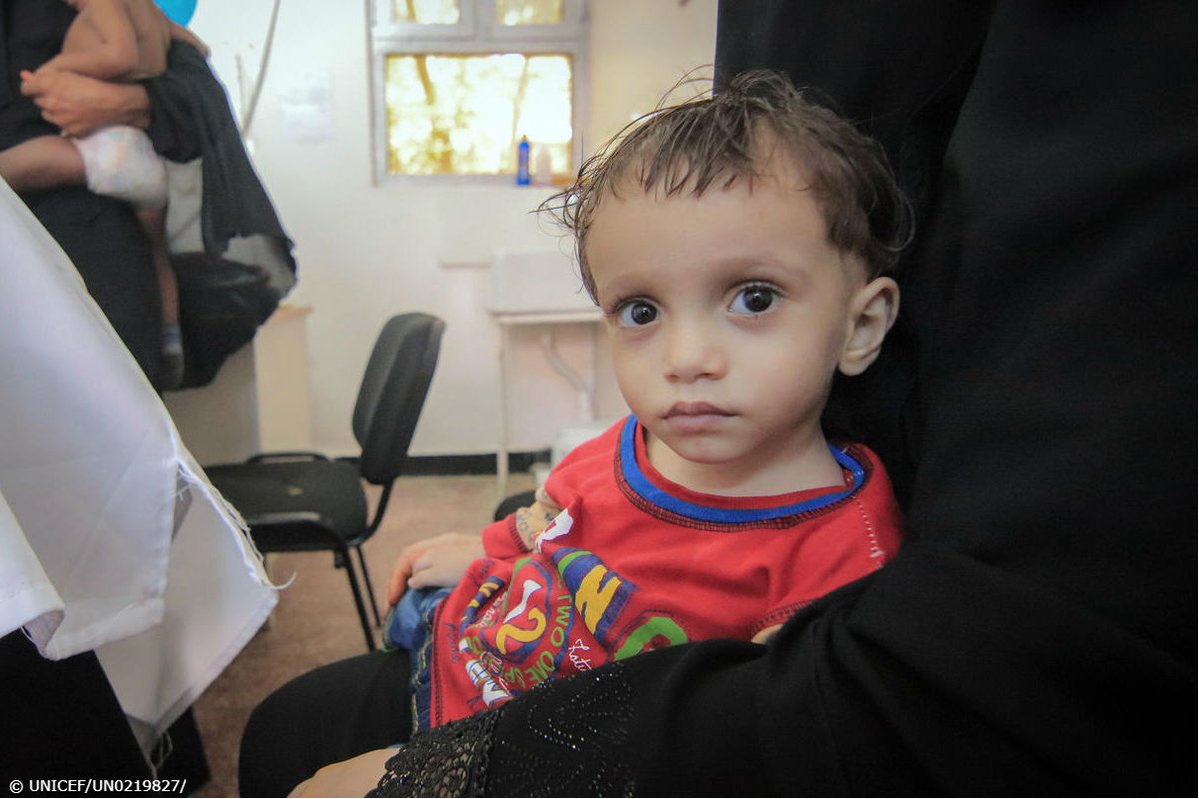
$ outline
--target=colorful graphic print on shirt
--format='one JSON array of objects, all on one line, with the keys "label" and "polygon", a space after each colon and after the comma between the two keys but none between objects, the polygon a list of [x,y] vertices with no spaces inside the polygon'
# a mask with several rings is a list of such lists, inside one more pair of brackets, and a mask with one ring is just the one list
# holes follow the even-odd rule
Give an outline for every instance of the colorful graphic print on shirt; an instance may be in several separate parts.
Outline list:
[{"label": "colorful graphic print on shirt", "polygon": [[662,613],[637,609],[633,598],[639,589],[589,551],[565,545],[575,521],[568,507],[539,534],[534,545],[539,554],[516,561],[509,582],[495,575],[485,581],[470,604],[458,630],[462,665],[485,705],[491,707],[528,690],[551,677],[587,671],[611,661],[690,640],[680,622]]}]

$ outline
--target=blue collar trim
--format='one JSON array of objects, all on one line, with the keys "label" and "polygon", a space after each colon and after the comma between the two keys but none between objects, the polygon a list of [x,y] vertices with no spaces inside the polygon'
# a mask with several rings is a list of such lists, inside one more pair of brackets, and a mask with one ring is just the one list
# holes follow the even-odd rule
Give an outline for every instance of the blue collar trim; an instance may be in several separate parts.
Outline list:
[{"label": "blue collar trim", "polygon": [[633,491],[647,501],[677,515],[702,522],[732,524],[767,521],[789,516],[814,512],[840,502],[858,491],[865,482],[865,468],[846,452],[829,444],[830,452],[840,465],[850,473],[850,485],[844,490],[820,496],[803,502],[773,508],[751,509],[734,509],[714,508],[685,501],[670,494],[653,484],[637,464],[635,441],[638,420],[630,414],[620,434],[620,468],[625,481]]}]

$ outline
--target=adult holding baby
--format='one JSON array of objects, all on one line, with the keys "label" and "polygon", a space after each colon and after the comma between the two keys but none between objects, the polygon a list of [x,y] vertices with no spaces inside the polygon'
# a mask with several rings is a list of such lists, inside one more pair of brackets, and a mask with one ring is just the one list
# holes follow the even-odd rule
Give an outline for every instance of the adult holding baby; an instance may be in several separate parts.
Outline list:
[{"label": "adult holding baby", "polygon": [[[721,79],[760,66],[784,69],[799,86],[813,86],[882,143],[917,211],[918,238],[900,268],[905,313],[870,372],[835,389],[830,405],[842,425],[881,454],[907,513],[907,539],[889,565],[796,613],[765,646],[722,639],[641,654],[583,677],[560,680],[494,709],[417,736],[389,760],[375,753],[326,768],[301,789],[312,795],[366,790],[383,769],[380,795],[1006,795],[1125,794],[1183,795],[1192,790],[1190,741],[1175,732],[1189,724],[1195,701],[1194,409],[1195,165],[1193,3],[1108,3],[1081,8],[1019,0],[981,4],[728,1],[720,6],[717,64]],[[337,724],[310,709],[314,723]],[[347,714],[366,710],[341,700]]]},{"label": "adult holding baby", "polygon": [[[75,11],[64,3],[48,3],[37,0],[4,0],[0,10],[0,61],[4,68],[4,82],[0,86],[0,150],[5,150],[42,136],[85,135],[104,127],[121,124],[149,130],[154,120],[146,87],[139,83],[111,83],[70,71],[50,70],[21,79],[21,71],[32,72],[59,54],[66,32],[75,18]],[[157,382],[161,347],[161,303],[150,246],[128,204],[93,194],[80,185],[26,193],[21,197],[74,262],[90,292],[151,382]],[[166,150],[179,144],[175,131],[154,129],[160,147]]]}]

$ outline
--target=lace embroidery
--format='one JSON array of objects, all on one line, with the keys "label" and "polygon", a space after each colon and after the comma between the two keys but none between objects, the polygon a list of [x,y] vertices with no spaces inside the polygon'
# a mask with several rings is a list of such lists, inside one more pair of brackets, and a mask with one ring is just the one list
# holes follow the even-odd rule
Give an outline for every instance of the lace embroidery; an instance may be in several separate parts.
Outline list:
[{"label": "lace embroidery", "polygon": [[489,796],[633,796],[635,786],[631,771],[623,755],[628,749],[632,712],[631,703],[632,691],[620,663],[566,679],[544,683],[525,697],[507,704],[491,750],[492,763],[485,786]]},{"label": "lace embroidery", "polygon": [[628,750],[632,691],[619,664],[593,672],[543,684],[525,696],[498,709],[459,720],[417,736],[386,763],[388,772],[368,796],[632,796],[635,786],[629,766],[622,755]]},{"label": "lace embroidery", "polygon": [[415,737],[386,762],[387,771],[373,790],[367,793],[367,797],[401,797],[424,796],[433,797],[478,796],[483,794],[481,781],[486,772],[493,728],[498,718],[497,711],[473,716],[447,724]]}]

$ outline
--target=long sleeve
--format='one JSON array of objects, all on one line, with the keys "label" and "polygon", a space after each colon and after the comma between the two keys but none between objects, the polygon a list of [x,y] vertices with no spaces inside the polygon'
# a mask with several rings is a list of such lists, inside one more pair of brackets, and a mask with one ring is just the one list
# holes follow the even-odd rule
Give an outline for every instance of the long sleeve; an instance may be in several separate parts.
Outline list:
[{"label": "long sleeve", "polygon": [[[93,297],[150,381],[156,383],[161,355],[160,296],[153,272],[149,245],[128,204],[91,193],[81,186],[25,194],[22,199],[71,259]],[[37,0],[0,0],[0,82],[0,149],[5,149],[36,136],[59,135],[58,128],[41,117],[40,109],[20,92],[20,70],[34,70],[57,52],[76,11],[64,3],[44,3]]]},{"label": "long sleeve", "polygon": [[1190,728],[1196,699],[1194,492],[1195,93],[1193,4],[1162,2],[1077,7],[1020,0],[963,10],[952,4],[734,2],[721,5],[719,73],[772,64],[787,69],[798,84],[815,85],[883,140],[914,198],[923,232],[902,266],[903,311],[914,341],[874,378],[878,392],[849,391],[864,440],[881,454],[907,503],[908,539],[882,571],[830,595],[793,618],[766,647],[713,640],[634,657],[605,672],[553,683],[486,719],[487,756],[472,761],[472,784],[494,795],[627,793],[653,795],[1184,794],[1193,787]]},{"label": "long sleeve", "polygon": [[482,534],[484,550],[488,558],[514,559],[528,553],[528,549],[520,542],[518,533],[516,532],[514,515],[492,523],[484,527]]},{"label": "long sleeve", "polygon": [[[194,112],[188,107],[188,98],[178,91],[176,76],[165,74],[142,82],[151,101],[150,123],[146,131],[156,151],[170,160],[182,163],[201,157],[203,152],[199,128],[192,123],[191,116]],[[203,57],[190,46],[172,42],[167,54],[168,69],[194,69],[193,62],[203,61]]]},{"label": "long sleeve", "polygon": [[488,557],[504,559],[515,559],[528,554],[531,550],[531,545],[535,538],[554,518],[563,508],[546,493],[543,487],[535,492],[534,500],[530,505],[516,509],[512,514],[485,527],[482,534],[485,551]]},{"label": "long sleeve", "polygon": [[178,191],[171,204],[180,219],[196,219],[172,238],[172,260],[180,286],[180,315],[188,361],[183,388],[210,383],[228,356],[247,343],[297,281],[293,246],[244,147],[224,89],[201,54],[192,46],[174,41],[168,52],[168,71],[145,84],[153,108],[149,133],[156,149],[170,160],[182,162],[198,160],[200,191]]}]

